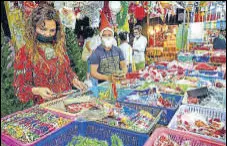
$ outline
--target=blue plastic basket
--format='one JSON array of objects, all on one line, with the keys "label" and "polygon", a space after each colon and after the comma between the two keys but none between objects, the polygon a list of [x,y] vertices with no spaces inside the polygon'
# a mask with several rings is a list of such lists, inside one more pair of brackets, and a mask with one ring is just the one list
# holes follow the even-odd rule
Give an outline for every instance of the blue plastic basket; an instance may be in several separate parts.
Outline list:
[{"label": "blue plastic basket", "polygon": [[[164,125],[168,125],[168,124],[172,118],[179,106],[181,105],[183,97],[178,95],[174,95],[162,93],[161,94],[164,99],[169,98],[171,98],[175,100],[175,102],[174,100],[176,106],[172,108],[168,108],[156,106],[151,106],[137,103],[125,102],[124,99],[128,96],[121,97],[116,100],[121,104],[121,105],[130,107],[134,108],[138,110],[142,110],[149,111],[152,115],[158,111],[156,110],[162,110],[161,118],[160,119],[158,123],[159,124]],[[131,93],[130,95],[133,94],[135,93]],[[149,92],[149,90],[146,91]]]},{"label": "blue plastic basket", "polygon": [[58,131],[54,133],[48,137],[47,137],[41,141],[35,144],[37,145],[34,146],[65,146],[71,141],[74,136],[77,136],[82,134],[83,130],[83,124],[85,123],[81,122],[72,122],[72,123],[62,128]]},{"label": "blue plastic basket", "polygon": [[192,59],[193,60],[196,62],[209,62],[210,58],[209,56],[193,56]]},{"label": "blue plastic basket", "polygon": [[[177,117],[182,111],[184,114],[185,109],[186,110],[190,112],[195,112],[203,115],[206,119],[213,118],[219,118],[222,122],[223,120],[225,124],[226,122],[226,110],[216,109],[194,105],[181,105],[176,113],[170,122],[168,126],[168,128],[172,129],[177,130]],[[196,133],[188,132],[190,133],[205,137],[206,138],[221,142],[226,143],[226,138],[225,140],[217,138],[216,138],[209,136],[201,135]]]},{"label": "blue plastic basket", "polygon": [[93,138],[97,138],[100,140],[107,140],[107,141],[110,146],[111,140],[111,136],[114,134],[118,135],[120,139],[121,138],[122,139],[124,146],[143,146],[146,141],[149,137],[149,135],[139,133],[130,131],[128,130],[124,130],[119,128],[113,127],[107,125],[101,124],[94,122],[88,122],[87,125],[84,126],[87,128],[84,128],[85,133],[84,137],[85,136]]},{"label": "blue plastic basket", "polygon": [[143,146],[146,141],[149,137],[148,135],[133,132],[116,128],[115,128],[105,125],[93,122],[80,122],[76,121],[66,127],[62,128],[59,132],[53,134],[49,137],[41,141],[36,145],[39,146],[56,146],[54,145],[61,146],[65,146],[71,141],[74,136],[82,136],[90,138],[95,138],[99,140],[103,140],[107,141],[110,146],[111,142],[111,136],[115,134],[115,135],[119,135],[117,136],[122,139],[124,146]]}]

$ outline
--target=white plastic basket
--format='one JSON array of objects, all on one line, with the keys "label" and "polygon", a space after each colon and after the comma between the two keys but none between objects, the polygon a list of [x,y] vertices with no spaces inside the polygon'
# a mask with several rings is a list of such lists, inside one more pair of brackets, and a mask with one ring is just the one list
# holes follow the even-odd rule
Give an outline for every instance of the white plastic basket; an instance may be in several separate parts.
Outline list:
[{"label": "white plastic basket", "polygon": [[[191,112],[195,112],[202,115],[207,119],[212,118],[218,118],[225,123],[226,123],[226,110],[217,109],[213,109],[206,107],[199,106],[195,105],[181,105],[173,117],[168,126],[168,128],[173,129],[178,131],[180,130],[177,130],[177,116],[181,114],[182,112],[185,113],[187,111]],[[197,135],[202,136],[209,139],[213,139],[213,140],[221,142],[226,143],[226,138],[225,140],[209,136],[199,134],[191,132],[188,132]]]}]

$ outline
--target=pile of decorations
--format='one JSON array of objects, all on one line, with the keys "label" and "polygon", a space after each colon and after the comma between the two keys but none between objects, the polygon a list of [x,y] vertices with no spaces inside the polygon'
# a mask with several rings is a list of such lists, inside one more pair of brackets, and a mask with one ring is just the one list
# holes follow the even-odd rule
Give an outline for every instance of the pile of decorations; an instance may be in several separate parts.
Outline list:
[{"label": "pile of decorations", "polygon": [[188,112],[188,113],[179,114],[177,117],[177,129],[180,130],[187,131],[195,133],[202,135],[208,136],[216,138],[223,140],[226,140],[226,128],[225,121],[221,121],[221,119],[217,118],[207,118],[204,116],[200,114],[192,112]]},{"label": "pile of decorations", "polygon": [[5,118],[1,119],[1,126],[2,134],[7,135],[18,140],[19,141],[25,144],[31,143],[36,141],[43,137],[44,136],[62,127],[70,123],[71,121],[67,119],[57,115],[45,110],[36,107],[26,111],[22,111],[10,116],[10,117]]},{"label": "pile of decorations", "polygon": [[[189,97],[186,96],[185,98],[187,98],[187,101],[188,104],[197,104],[203,106],[209,107],[211,108],[213,107],[222,109],[226,109],[226,105],[225,101],[226,103],[225,95],[226,90],[222,89],[219,89],[214,87],[210,87],[209,89],[208,87],[207,94],[205,96],[199,97],[193,97],[189,96]],[[186,99],[183,99],[185,100],[186,100]]]},{"label": "pile of decorations", "polygon": [[111,112],[109,112],[109,115],[98,122],[112,126],[130,130],[142,133],[149,133],[152,128],[153,128],[154,124],[154,122],[157,122],[156,117],[155,117],[148,112],[142,110],[138,112],[134,109],[123,106],[119,107],[117,107],[113,108]]},{"label": "pile of decorations", "polygon": [[172,108],[176,106],[176,103],[174,102],[174,98],[163,98],[161,94],[156,92],[156,88],[151,89],[153,90],[149,90],[145,91],[145,93],[138,91],[140,92],[134,92],[124,98],[119,99],[123,102],[133,103],[146,105],[153,106],[158,106],[168,108]]}]

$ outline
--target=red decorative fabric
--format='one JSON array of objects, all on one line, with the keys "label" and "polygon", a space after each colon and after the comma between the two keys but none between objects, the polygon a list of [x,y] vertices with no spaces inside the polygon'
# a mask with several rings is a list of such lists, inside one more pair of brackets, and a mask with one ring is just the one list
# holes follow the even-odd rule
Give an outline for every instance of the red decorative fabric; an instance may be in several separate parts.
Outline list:
[{"label": "red decorative fabric", "polygon": [[131,3],[129,6],[128,12],[129,14],[133,14],[134,13],[136,8],[136,4],[135,3]]},{"label": "red decorative fabric", "polygon": [[136,19],[141,20],[145,17],[146,13],[145,15],[145,11],[143,7],[141,6],[137,6],[134,13]]},{"label": "red decorative fabric", "polygon": [[38,50],[40,54],[43,58],[45,62],[46,63],[41,63],[41,61],[39,61],[35,64],[33,64],[31,60],[27,55],[25,46],[20,49],[16,55],[16,58],[14,64],[14,81],[13,85],[15,89],[15,94],[19,99],[21,101],[24,103],[30,101],[28,100],[32,100],[37,104],[43,103],[45,101],[39,96],[34,96],[32,92],[32,88],[35,87],[46,87],[53,91],[55,93],[60,93],[66,91],[68,91],[72,89],[72,81],[73,79],[76,75],[72,70],[70,66],[70,61],[67,55],[66,54],[64,55],[65,59],[61,66],[58,62],[58,58],[53,58],[49,60],[46,59],[45,54],[42,50],[43,49],[38,49]]}]

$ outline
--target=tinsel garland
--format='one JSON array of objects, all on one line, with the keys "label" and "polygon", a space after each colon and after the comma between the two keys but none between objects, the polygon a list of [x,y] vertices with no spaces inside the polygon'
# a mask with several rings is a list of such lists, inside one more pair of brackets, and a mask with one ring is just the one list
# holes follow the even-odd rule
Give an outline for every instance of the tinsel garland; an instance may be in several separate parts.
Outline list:
[{"label": "tinsel garland", "polygon": [[124,1],[121,1],[121,5],[123,10],[117,14],[117,19],[118,27],[122,27],[124,24],[127,18],[128,10],[128,2]]}]

